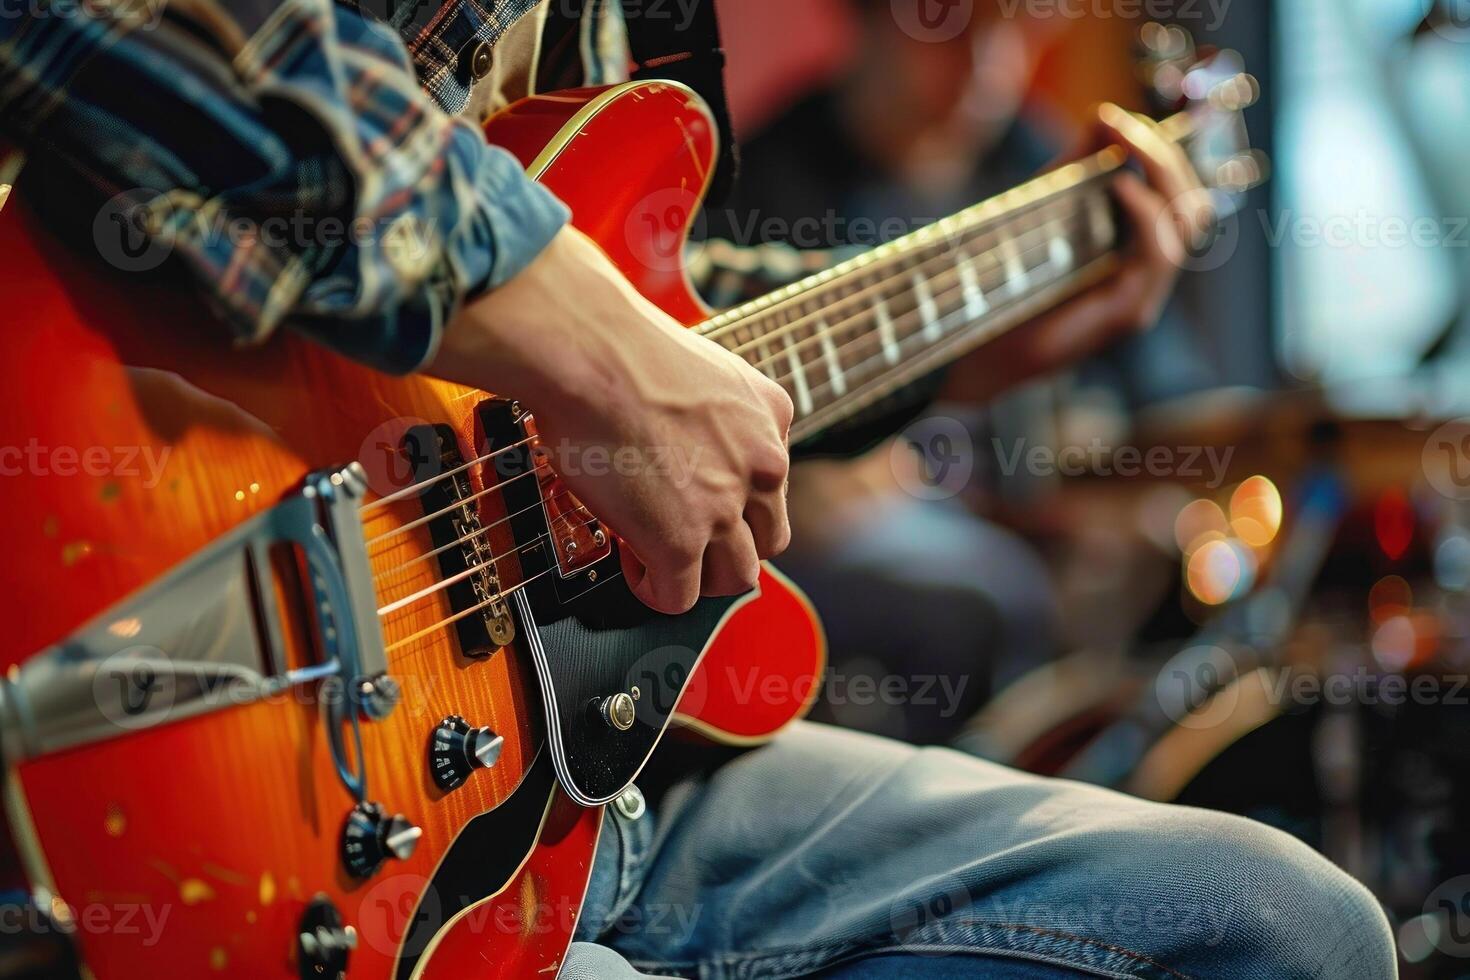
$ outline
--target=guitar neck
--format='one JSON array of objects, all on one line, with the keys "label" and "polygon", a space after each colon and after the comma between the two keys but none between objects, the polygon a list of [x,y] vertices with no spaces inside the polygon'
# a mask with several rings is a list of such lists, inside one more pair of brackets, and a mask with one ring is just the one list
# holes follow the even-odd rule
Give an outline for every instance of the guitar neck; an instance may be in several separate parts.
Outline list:
[{"label": "guitar neck", "polygon": [[[1108,190],[1111,178],[1124,164],[1124,152],[1112,146],[857,257],[719,315],[701,326],[702,333],[737,353],[787,390],[796,409],[790,435],[793,445],[848,418],[897,389],[1059,303],[1108,273],[1115,261],[1120,233]],[[1163,125],[1171,139],[1187,133],[1188,118],[1176,115]]]}]

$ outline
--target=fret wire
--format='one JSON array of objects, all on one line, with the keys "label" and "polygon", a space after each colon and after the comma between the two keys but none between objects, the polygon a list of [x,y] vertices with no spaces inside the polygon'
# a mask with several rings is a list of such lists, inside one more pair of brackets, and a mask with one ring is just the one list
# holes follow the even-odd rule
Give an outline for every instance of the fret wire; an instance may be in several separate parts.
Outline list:
[{"label": "fret wire", "polygon": [[[895,340],[900,351],[913,340],[922,338],[922,330],[916,326],[919,310],[915,308],[891,318],[895,326],[902,325],[905,329]],[[840,356],[855,354],[860,347],[866,346],[870,348],[881,342],[872,328],[860,332],[836,346]],[[945,310],[936,317],[943,325],[964,309],[963,301],[951,304],[948,299],[961,287],[956,283],[942,289],[936,295],[936,302],[944,304]],[[827,386],[823,384],[811,384],[808,378],[804,394],[798,401],[803,417],[820,408],[818,396],[822,395]],[[869,324],[877,315],[877,309],[871,307],[860,311],[844,321],[841,330],[857,329]],[[847,367],[848,373],[856,375],[879,359],[870,355]],[[1010,297],[992,309],[992,313],[999,314],[1026,297]],[[779,373],[774,379],[783,385],[793,380],[791,372]],[[935,344],[935,340],[924,340],[919,346]],[[853,387],[859,387],[869,379],[854,382]],[[1026,250],[1028,254],[1045,245]],[[911,330],[906,329],[912,325],[916,328]]]},{"label": "fret wire", "polygon": [[[861,385],[847,396],[858,398],[858,407],[866,407],[908,381],[887,381],[883,379],[902,379],[905,367],[899,366],[893,370],[881,371],[873,376],[865,385],[882,382],[879,388],[870,391]],[[969,328],[948,334],[948,340],[966,339],[973,342],[970,347],[983,342],[989,332],[1002,333],[1006,331],[992,331],[988,326],[996,321],[997,317],[988,317],[973,322]],[[995,310],[998,315],[1015,310],[1037,294],[1027,297],[1020,297]],[[1078,272],[1107,257],[1109,251],[1105,250],[1075,268]],[[799,441],[807,436],[798,432],[802,424],[813,415],[793,422],[794,441]],[[835,399],[822,405],[814,415],[840,404],[840,400]],[[1066,280],[1062,279],[1050,284],[1048,288],[1064,284]],[[869,363],[882,356],[869,356],[864,363]],[[951,312],[950,316],[959,311],[958,309]]]},{"label": "fret wire", "polygon": [[[948,260],[946,268],[932,276],[932,280],[936,283],[951,276],[960,276],[956,260],[958,255],[945,254],[928,260],[924,264],[929,265],[937,261]],[[874,312],[874,308],[869,306],[860,309],[843,319],[829,325],[829,331],[836,332],[847,329],[846,325],[860,322],[863,317]],[[1059,219],[1054,219],[1046,225],[1039,226],[1025,233],[1019,237],[1025,237],[1050,228],[1066,224],[1068,220],[1080,217],[1076,213]],[[972,255],[965,253],[970,260],[991,258],[991,262],[997,269],[1002,267],[992,259],[997,248],[991,248]],[[1048,247],[1049,239],[1032,246],[1027,246],[1020,254],[1025,257],[1040,249]],[[982,280],[982,292],[993,292],[1011,280],[1004,275],[997,280],[996,285],[991,285],[987,289]],[[889,309],[894,326],[917,311],[918,307],[916,304],[905,313],[894,316]],[[761,367],[765,365],[760,362],[752,362],[753,366]],[[954,287],[944,288],[945,293],[950,292]],[[909,338],[904,336],[898,338],[900,342]],[[811,343],[810,339],[802,343]]]},{"label": "fret wire", "polygon": [[[802,298],[820,286],[856,275],[905,257],[904,248],[919,250],[929,247],[937,234],[971,231],[1010,213],[1022,213],[1083,189],[1088,185],[1111,178],[1127,160],[1127,152],[1117,146],[1109,146],[1087,157],[1069,163],[930,225],[823,271],[811,275],[768,294],[722,312],[694,329],[713,340],[728,334],[737,323],[770,313]],[[1187,112],[1176,113],[1158,124],[1167,141],[1178,145],[1194,137],[1194,121]]]},{"label": "fret wire", "polygon": [[1112,147],[1049,172],[1017,187],[847,261],[717,315],[698,328],[704,336],[714,339],[727,335],[739,322],[770,313],[806,298],[816,289],[832,282],[857,276],[874,268],[907,259],[914,253],[942,242],[942,236],[965,236],[990,224],[1038,209],[1110,177],[1125,161],[1123,150]]},{"label": "fret wire", "polygon": [[[903,268],[827,306],[823,312],[835,311],[850,301],[872,293],[879,288],[934,262],[946,259],[964,249],[965,244],[971,244],[987,236],[995,237],[1005,233],[1012,238],[1023,238],[1058,222],[1082,215],[1086,209],[1079,207],[1059,219],[1053,217],[1028,229],[1013,233],[1009,228],[1003,230],[999,228],[977,231],[972,235],[946,247],[944,251],[921,260],[914,266]],[[782,325],[779,331],[766,331],[762,336],[768,340],[782,332],[793,329],[806,317],[800,316]],[[983,258],[994,254],[999,247],[991,247],[974,254],[976,258]],[[730,349],[735,353],[743,355],[752,347],[748,343]]]},{"label": "fret wire", "polygon": [[[979,326],[987,320],[991,320],[1014,308],[1017,303],[1026,301],[1027,296],[1012,297],[997,306],[993,307],[987,315],[979,320],[975,321],[975,325]],[[846,342],[839,346],[838,350],[851,350],[874,339],[875,331],[869,330]],[[953,318],[955,314],[964,312],[964,303],[960,302],[941,315],[941,321],[946,321]],[[870,355],[848,369],[851,373],[855,367],[859,369],[880,359],[881,355]],[[1072,271],[1096,260],[1106,253],[1107,249],[1101,249],[1098,253],[1088,258],[1086,262],[1074,266]],[[905,342],[914,339],[920,332],[916,331],[897,341],[900,349]],[[810,387],[808,394],[814,401],[823,386],[819,385]],[[941,292],[938,296],[948,296],[959,286],[950,286]],[[1063,282],[1066,276],[1056,278],[1053,282]],[[876,316],[876,309],[869,309],[867,313]],[[913,315],[914,310],[899,319],[905,319]],[[886,372],[880,371],[875,377],[881,377]],[[859,313],[853,319],[863,315]],[[778,378],[778,383],[784,379]],[[853,387],[860,387],[860,384]]]}]

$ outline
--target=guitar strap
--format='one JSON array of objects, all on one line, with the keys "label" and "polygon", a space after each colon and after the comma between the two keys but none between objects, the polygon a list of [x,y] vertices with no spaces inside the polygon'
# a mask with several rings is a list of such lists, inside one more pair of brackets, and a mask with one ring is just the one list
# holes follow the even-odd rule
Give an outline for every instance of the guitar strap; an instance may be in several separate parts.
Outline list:
[{"label": "guitar strap", "polygon": [[687,3],[654,3],[647,0],[623,0],[631,50],[636,67],[632,76],[637,79],[671,79],[686,84],[703,98],[711,107],[720,135],[720,156],[709,192],[709,202],[722,202],[731,190],[738,171],[738,150],[731,123],[725,84],[726,56],[721,41],[715,0],[691,0]]},{"label": "guitar strap", "polygon": [[577,78],[585,60],[578,48],[579,29],[586,29],[607,4],[621,3],[633,63],[631,77],[638,80],[670,79],[688,85],[708,103],[719,129],[721,155],[709,190],[709,203],[718,203],[730,192],[738,167],[738,155],[730,120],[724,78],[725,55],[721,42],[714,0],[561,0],[553,5],[543,36],[537,91],[547,91],[600,81]]}]

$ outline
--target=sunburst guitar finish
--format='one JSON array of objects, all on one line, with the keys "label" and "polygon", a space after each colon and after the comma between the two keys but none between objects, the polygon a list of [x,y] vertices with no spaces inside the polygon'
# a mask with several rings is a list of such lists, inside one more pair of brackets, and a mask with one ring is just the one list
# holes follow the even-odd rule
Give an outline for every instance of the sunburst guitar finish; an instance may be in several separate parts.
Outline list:
[{"label": "sunburst guitar finish", "polygon": [[[635,775],[664,725],[609,773],[568,734],[598,704],[567,705],[570,665],[554,626],[538,627],[525,551],[497,471],[474,462],[490,449],[487,418],[510,403],[425,377],[385,377],[285,332],[258,348],[234,349],[206,311],[177,288],[111,269],[58,243],[27,208],[25,178],[0,217],[0,286],[13,321],[0,371],[0,443],[9,554],[0,572],[7,629],[0,636],[0,709],[15,879],[70,930],[86,968],[100,980],[168,976],[278,978],[333,975],[345,956],[347,978],[552,977],[559,971],[588,879],[605,801]],[[500,114],[487,131],[571,206],[576,221],[652,301],[691,326],[709,316],[688,286],[679,253],[716,155],[716,133],[704,105],[679,85],[646,82],[532,98]],[[820,629],[805,599],[768,567],[755,593],[724,605],[688,641],[694,653],[639,688],[636,708],[702,737],[748,745],[769,737],[804,711],[824,659]],[[435,730],[454,715],[478,733],[484,762],[447,790],[435,776]],[[494,582],[473,569],[448,588],[444,531],[478,531]],[[606,528],[542,508],[544,542],[611,549]],[[380,804],[384,835],[365,844],[343,839],[360,801]],[[426,460],[450,503],[428,509],[413,484]],[[382,663],[356,662],[344,633],[365,642],[373,625],[380,623]],[[373,849],[402,852],[363,877],[350,872],[343,845],[369,864]],[[368,575],[340,572],[330,557],[363,548]],[[488,584],[507,598],[462,615]],[[363,677],[384,674],[373,691],[351,689]],[[604,550],[573,571],[606,568]]]}]

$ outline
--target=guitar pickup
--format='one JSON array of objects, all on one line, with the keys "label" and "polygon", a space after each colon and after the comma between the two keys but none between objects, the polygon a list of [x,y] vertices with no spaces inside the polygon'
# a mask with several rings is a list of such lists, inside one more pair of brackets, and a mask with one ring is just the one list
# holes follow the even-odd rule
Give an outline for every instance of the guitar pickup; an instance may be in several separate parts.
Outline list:
[{"label": "guitar pickup", "polygon": [[475,609],[475,614],[463,616],[455,624],[462,652],[469,657],[487,657],[513,641],[517,631],[507,603],[501,597],[501,586],[487,529],[480,520],[476,496],[455,431],[447,425],[420,425],[406,431],[399,449],[413,468],[415,480],[428,484],[420,497],[444,580],[451,582],[446,591],[456,613]]}]

